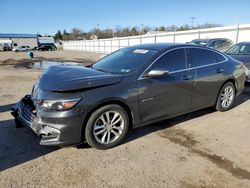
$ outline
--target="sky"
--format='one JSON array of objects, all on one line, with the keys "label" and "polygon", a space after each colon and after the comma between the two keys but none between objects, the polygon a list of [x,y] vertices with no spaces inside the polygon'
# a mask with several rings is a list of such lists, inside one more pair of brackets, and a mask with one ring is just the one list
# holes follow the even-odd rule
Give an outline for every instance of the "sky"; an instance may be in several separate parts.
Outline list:
[{"label": "sky", "polygon": [[76,26],[84,31],[88,31],[96,27],[103,29],[108,28],[114,28],[118,25],[122,27],[143,26],[151,26],[155,27],[162,26],[169,26],[173,24],[179,26],[186,24],[192,25],[190,17],[195,17],[194,24],[202,24],[206,22],[227,25],[235,24],[238,17],[239,23],[250,23],[250,0],[39,0],[0,0],[0,8],[1,12],[0,23],[0,33],[23,33],[36,34],[36,33],[53,35],[59,30],[65,30],[69,31]]}]

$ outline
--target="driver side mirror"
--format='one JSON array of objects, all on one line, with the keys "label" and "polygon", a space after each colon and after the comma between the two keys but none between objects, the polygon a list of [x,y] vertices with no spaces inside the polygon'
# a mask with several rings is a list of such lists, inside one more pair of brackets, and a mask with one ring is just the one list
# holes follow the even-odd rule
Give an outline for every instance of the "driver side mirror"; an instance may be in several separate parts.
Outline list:
[{"label": "driver side mirror", "polygon": [[169,71],[163,70],[152,70],[150,71],[143,76],[148,77],[156,77],[163,76],[169,74]]}]

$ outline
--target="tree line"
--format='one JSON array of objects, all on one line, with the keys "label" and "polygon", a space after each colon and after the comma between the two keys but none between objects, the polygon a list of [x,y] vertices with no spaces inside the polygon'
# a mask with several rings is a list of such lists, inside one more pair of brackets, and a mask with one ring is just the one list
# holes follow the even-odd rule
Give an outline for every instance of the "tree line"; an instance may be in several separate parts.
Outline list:
[{"label": "tree line", "polygon": [[154,32],[152,33],[161,32],[167,32],[182,31],[195,29],[199,29],[217,27],[222,26],[221,24],[211,23],[204,23],[206,24],[201,24],[194,27],[191,26],[187,24],[180,26],[175,26],[177,25],[155,27],[145,26],[142,25],[141,27],[137,26],[131,27],[125,27],[117,26],[113,29],[108,28],[106,29],[95,28],[87,32],[86,32],[79,28],[74,28],[70,31],[65,30],[65,29],[61,32],[60,30],[54,35],[55,41],[64,40],[64,41],[73,40],[86,40],[101,39],[105,38],[122,37],[130,36],[143,35],[148,33],[149,32]]}]

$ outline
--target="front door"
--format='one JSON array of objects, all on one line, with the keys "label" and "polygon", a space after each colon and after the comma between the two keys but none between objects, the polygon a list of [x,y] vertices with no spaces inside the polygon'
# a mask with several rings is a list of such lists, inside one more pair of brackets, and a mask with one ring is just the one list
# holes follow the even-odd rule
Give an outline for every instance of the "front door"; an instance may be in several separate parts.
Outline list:
[{"label": "front door", "polygon": [[139,96],[139,102],[141,119],[142,123],[159,118],[173,116],[184,112],[190,109],[191,104],[191,100],[192,80],[190,79],[189,72],[187,69],[187,64],[185,51],[182,47],[181,49],[176,49],[168,52],[164,55],[151,66],[147,72],[151,70],[164,70],[170,72],[167,74],[162,76],[154,77],[143,77],[138,80]]}]

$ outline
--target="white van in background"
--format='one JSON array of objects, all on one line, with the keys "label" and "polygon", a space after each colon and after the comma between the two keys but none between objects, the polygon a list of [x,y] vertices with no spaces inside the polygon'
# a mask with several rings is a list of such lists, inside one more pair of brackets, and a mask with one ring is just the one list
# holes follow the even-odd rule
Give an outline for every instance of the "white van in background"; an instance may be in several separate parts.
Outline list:
[{"label": "white van in background", "polygon": [[11,51],[12,49],[12,40],[0,40],[0,51]]}]

